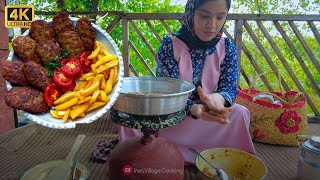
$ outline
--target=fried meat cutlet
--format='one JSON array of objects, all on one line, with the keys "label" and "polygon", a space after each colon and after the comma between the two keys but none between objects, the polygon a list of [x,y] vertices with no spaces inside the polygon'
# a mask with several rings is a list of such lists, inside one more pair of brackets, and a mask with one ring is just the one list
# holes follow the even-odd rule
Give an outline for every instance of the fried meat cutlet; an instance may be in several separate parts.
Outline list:
[{"label": "fried meat cutlet", "polygon": [[49,111],[50,107],[45,103],[44,96],[43,92],[34,88],[26,86],[22,86],[24,87],[14,87],[10,89],[10,90],[6,92],[4,98],[8,106],[13,107],[13,108],[26,111],[30,113],[44,113],[48,111]]},{"label": "fried meat cutlet", "polygon": [[76,31],[79,35],[82,41],[84,46],[87,51],[92,51],[94,50],[95,40],[95,33],[94,29],[91,24],[91,23],[88,18],[81,18],[77,20],[76,27],[75,26]]},{"label": "fried meat cutlet", "polygon": [[72,22],[69,18],[68,14],[66,12],[62,12],[54,16],[52,24],[57,36],[58,36],[62,33],[68,31],[73,31],[74,29]]},{"label": "fried meat cutlet", "polygon": [[85,49],[81,40],[77,32],[73,31],[66,31],[68,32],[61,33],[58,38],[58,41],[61,47],[65,49],[69,52],[70,52],[70,57],[74,57],[79,58],[82,52],[86,50]]},{"label": "fried meat cutlet", "polygon": [[0,71],[4,79],[8,81],[12,84],[15,85],[26,86],[30,85],[29,82],[24,74],[23,69],[24,63],[21,61],[17,60],[11,61],[4,60],[1,62]]},{"label": "fried meat cutlet", "polygon": [[52,42],[56,42],[55,33],[55,32],[52,26],[45,21],[43,20],[36,20],[32,22],[31,25],[30,31],[29,31],[32,38],[33,39],[38,42],[39,41],[44,39],[54,41]]},{"label": "fried meat cutlet", "polygon": [[47,64],[45,63],[52,60],[57,56],[59,59],[62,55],[62,54],[60,46],[55,42],[53,42],[50,40],[49,40],[44,39],[37,42],[37,52],[38,56],[43,63],[43,64]]},{"label": "fried meat cutlet", "polygon": [[28,37],[22,36],[20,36],[12,40],[12,46],[15,53],[16,54],[20,57],[23,62],[32,61],[36,61],[34,62],[40,63],[40,61],[37,55],[36,50],[36,41]]},{"label": "fried meat cutlet", "polygon": [[48,76],[48,70],[43,67],[39,64],[36,63],[32,61],[24,63],[23,71],[29,82],[31,84],[35,87],[42,90],[45,90],[46,87],[53,82],[52,78]]}]

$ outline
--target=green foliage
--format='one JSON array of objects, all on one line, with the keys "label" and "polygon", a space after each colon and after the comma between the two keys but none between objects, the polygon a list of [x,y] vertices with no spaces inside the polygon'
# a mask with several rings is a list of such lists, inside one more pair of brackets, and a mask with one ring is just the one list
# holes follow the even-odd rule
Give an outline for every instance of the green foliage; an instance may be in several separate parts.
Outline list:
[{"label": "green foliage", "polygon": [[[99,10],[106,10],[117,11],[121,10],[126,12],[145,13],[183,12],[183,5],[170,5],[170,0],[165,0],[162,2],[158,0],[140,1],[130,1],[124,5],[118,1],[104,1],[99,1]],[[160,43],[156,38],[153,32],[148,26],[145,21],[137,20],[132,21],[142,34],[152,49],[151,52],[130,23],[129,28],[129,38],[132,43],[137,50],[146,62],[154,73],[156,65],[152,51],[157,52],[159,47]],[[134,49],[130,47],[130,62],[134,68],[138,71],[140,76],[150,76],[150,73],[136,53]],[[121,49],[122,47],[122,23],[120,22],[115,27],[110,34],[118,44]],[[161,23],[160,21],[149,21],[152,25],[161,38],[168,33]],[[107,15],[98,20],[97,22],[101,27],[105,29],[110,23],[114,18]],[[179,23],[176,21],[166,21],[169,27],[175,31],[179,27]]]},{"label": "green foliage", "polygon": [[[232,1],[231,13],[274,14],[319,14],[320,4],[320,0],[299,0],[301,1],[285,0],[266,1],[260,0],[242,0],[238,1]],[[98,11],[123,11],[126,13],[180,13],[184,11],[184,5],[171,5],[169,0],[141,0],[137,1],[129,0],[98,0]],[[313,86],[301,67],[301,65],[272,22],[262,22],[277,46],[280,50],[282,55],[303,87],[319,110],[320,109],[319,98]],[[160,44],[160,42],[156,37],[145,21],[139,20],[132,21],[142,34],[152,49],[151,51],[130,23],[129,28],[130,41],[153,71],[154,73],[156,65],[153,52],[157,52]],[[275,65],[279,70],[291,90],[298,90],[297,86],[273,49],[257,25],[255,21],[248,21],[251,28]],[[280,22],[281,26],[284,30],[298,52],[319,86],[320,84],[320,76],[318,71],[307,54],[287,22]],[[266,61],[247,31],[244,28],[243,42],[253,57],[253,61],[258,65],[262,72],[272,72],[270,66]],[[320,47],[308,25],[306,22],[294,22],[297,27],[304,38],[307,44],[312,51],[318,63],[320,59]],[[89,11],[93,8],[92,0],[64,0],[64,5],[63,9],[67,11],[78,12]],[[20,0],[21,4],[30,4],[34,5],[36,10],[41,11],[52,11],[56,12],[60,11],[55,0]],[[138,72],[140,76],[150,76],[150,73],[142,62],[135,50],[131,46],[130,51],[130,63]],[[246,54],[242,51],[241,58],[241,64],[247,76],[251,79],[256,75],[256,71]],[[113,29],[110,34],[122,50],[122,23],[120,20]],[[96,23],[105,30],[115,17],[107,14],[103,16],[98,16]],[[164,35],[169,34],[162,24],[159,20],[149,21],[162,39]],[[279,90],[279,82],[276,75],[265,76],[274,90]],[[179,28],[180,22],[173,20],[166,20],[166,22],[173,32]],[[262,80],[258,79],[255,84],[255,88],[267,91],[266,87]],[[234,22],[229,21],[225,27],[230,34],[233,34]],[[241,75],[240,77],[240,85],[243,89],[248,87],[247,83]],[[44,17],[39,17],[44,19],[53,17],[48,16]],[[319,30],[319,24],[317,21],[316,26]],[[308,113],[313,113],[310,109]]]},{"label": "green foliage", "polygon": [[241,0],[237,1],[232,1],[232,7],[231,12],[240,13],[264,14],[316,14],[320,13],[318,12],[320,8],[320,4],[319,0],[302,0],[298,1],[294,0],[275,0],[271,1],[263,0]]}]

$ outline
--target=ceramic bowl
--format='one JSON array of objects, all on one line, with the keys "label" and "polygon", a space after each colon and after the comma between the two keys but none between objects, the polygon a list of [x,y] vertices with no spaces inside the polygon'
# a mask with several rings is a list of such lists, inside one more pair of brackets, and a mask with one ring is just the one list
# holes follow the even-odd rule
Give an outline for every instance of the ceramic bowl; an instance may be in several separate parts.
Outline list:
[{"label": "ceramic bowl", "polygon": [[[215,167],[223,169],[228,175],[231,180],[257,180],[264,179],[267,174],[267,167],[261,159],[256,156],[240,150],[229,148],[211,148],[213,149],[208,149],[201,152],[200,154],[211,163]],[[196,165],[197,169],[201,172],[202,179],[210,180],[214,179],[218,179],[214,170],[210,169],[210,165],[198,156],[197,156],[195,160]]]}]

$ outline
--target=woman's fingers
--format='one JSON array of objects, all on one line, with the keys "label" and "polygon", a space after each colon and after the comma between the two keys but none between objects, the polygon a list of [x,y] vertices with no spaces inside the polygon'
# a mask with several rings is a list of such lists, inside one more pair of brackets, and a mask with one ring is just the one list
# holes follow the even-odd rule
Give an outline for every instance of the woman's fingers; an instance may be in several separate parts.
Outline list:
[{"label": "woman's fingers", "polygon": [[213,112],[218,113],[227,114],[232,111],[232,108],[228,107],[223,107],[225,108],[221,108],[221,110],[216,111],[218,110],[211,110],[208,112]]},{"label": "woman's fingers", "polygon": [[228,118],[228,112],[226,112],[231,110],[232,111],[231,107],[230,109],[225,111],[221,113],[222,112],[213,111],[209,111],[208,113],[216,117],[218,117],[224,119],[225,123],[230,123],[229,119]]},{"label": "woman's fingers", "polygon": [[215,102],[211,102],[210,99],[207,94],[206,94],[201,86],[198,86],[197,89],[197,91],[199,95],[200,100],[210,109],[218,111],[221,109],[217,108],[213,103]]},{"label": "woman's fingers", "polygon": [[224,124],[230,123],[230,122],[227,116],[228,112],[232,111],[232,109],[230,108],[223,108],[223,110],[222,112],[213,110],[209,110],[205,105],[201,104],[196,104],[192,106],[190,110],[192,115],[196,116],[203,119],[207,121],[223,123]]},{"label": "woman's fingers", "polygon": [[202,115],[202,119],[203,119],[207,121],[216,122],[225,124],[230,123],[229,119],[226,117],[222,117],[216,116],[208,112],[203,112]]},{"label": "woman's fingers", "polygon": [[219,97],[217,94],[206,94],[201,86],[198,86],[197,91],[199,95],[201,101],[204,103],[207,108],[214,111],[223,112],[223,110],[224,106],[222,102],[220,102]]},{"label": "woman's fingers", "polygon": [[227,118],[227,114],[225,113],[223,113],[215,111],[210,110],[210,111],[207,112],[211,114],[211,115],[223,118]]},{"label": "woman's fingers", "polygon": [[206,101],[206,95],[204,91],[201,86],[198,86],[197,89],[197,91],[199,95],[201,101],[204,102]]}]

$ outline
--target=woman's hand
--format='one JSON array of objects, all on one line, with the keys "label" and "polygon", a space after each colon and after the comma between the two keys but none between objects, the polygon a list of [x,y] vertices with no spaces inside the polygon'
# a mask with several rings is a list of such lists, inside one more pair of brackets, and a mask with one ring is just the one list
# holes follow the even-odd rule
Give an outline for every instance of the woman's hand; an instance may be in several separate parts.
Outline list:
[{"label": "woman's hand", "polygon": [[208,121],[212,121],[222,123],[230,123],[230,122],[227,116],[230,111],[231,113],[232,109],[224,106],[227,103],[223,97],[218,93],[206,94],[201,87],[198,87],[197,89],[200,99],[203,103],[204,104],[196,104],[192,106],[190,110],[192,114],[203,119]]}]

